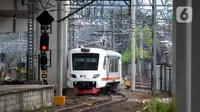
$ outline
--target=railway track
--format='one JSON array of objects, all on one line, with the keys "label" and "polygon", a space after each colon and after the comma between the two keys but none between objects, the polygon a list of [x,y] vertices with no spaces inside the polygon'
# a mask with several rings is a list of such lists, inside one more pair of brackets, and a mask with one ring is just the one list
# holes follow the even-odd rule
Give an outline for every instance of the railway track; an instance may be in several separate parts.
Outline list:
[{"label": "railway track", "polygon": [[120,93],[111,93],[111,94],[109,93],[106,97],[106,98],[91,102],[82,104],[78,104],[73,106],[67,107],[61,108],[63,109],[56,110],[56,112],[89,112],[94,109],[96,109],[103,106],[110,105],[110,104],[122,102],[128,100],[126,96]]}]

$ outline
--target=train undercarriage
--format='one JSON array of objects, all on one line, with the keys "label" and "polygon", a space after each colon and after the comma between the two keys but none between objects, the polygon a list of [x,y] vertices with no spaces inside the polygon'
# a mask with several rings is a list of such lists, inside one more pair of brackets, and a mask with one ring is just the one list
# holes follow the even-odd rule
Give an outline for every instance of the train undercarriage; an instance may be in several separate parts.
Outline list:
[{"label": "train undercarriage", "polygon": [[100,93],[107,94],[108,91],[117,91],[119,90],[119,86],[120,82],[107,83],[106,87],[100,88],[96,88],[96,82],[92,81],[81,81],[77,82],[74,82],[73,85],[74,85],[74,89],[73,90],[76,95],[92,94],[94,95]]}]

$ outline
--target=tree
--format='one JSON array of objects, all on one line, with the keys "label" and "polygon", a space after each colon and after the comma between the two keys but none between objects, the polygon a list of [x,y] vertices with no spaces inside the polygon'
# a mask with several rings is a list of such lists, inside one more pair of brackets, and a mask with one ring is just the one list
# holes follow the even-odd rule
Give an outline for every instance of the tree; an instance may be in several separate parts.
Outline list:
[{"label": "tree", "polygon": [[[143,29],[143,59],[147,59],[151,58],[149,48],[151,48],[152,43],[151,34],[149,27],[145,26]],[[125,50],[125,51],[122,56],[122,60],[123,64],[130,64],[131,62],[131,43],[130,38],[128,44],[128,45]],[[136,58],[136,61],[139,60],[140,56],[140,47],[139,49],[140,41],[140,31],[138,27],[137,26],[135,31],[136,35],[136,47],[135,51],[136,55],[135,54]]]},{"label": "tree", "polygon": [[[143,48],[145,49],[149,49],[147,48],[151,47],[152,43],[151,34],[150,30],[148,26],[145,26],[143,29]],[[136,27],[136,42],[137,46],[140,46],[140,28]]]}]

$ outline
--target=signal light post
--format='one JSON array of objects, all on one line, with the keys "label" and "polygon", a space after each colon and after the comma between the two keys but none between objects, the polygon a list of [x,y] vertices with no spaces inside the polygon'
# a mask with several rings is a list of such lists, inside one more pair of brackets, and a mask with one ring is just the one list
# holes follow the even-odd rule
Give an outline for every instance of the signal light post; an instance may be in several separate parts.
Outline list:
[{"label": "signal light post", "polygon": [[44,85],[48,85],[47,78],[47,68],[48,60],[47,56],[46,51],[48,51],[49,41],[49,36],[47,32],[48,28],[48,26],[46,25],[42,25],[41,29],[42,27],[42,34],[40,38],[40,45],[41,55],[40,59],[41,63],[40,61],[41,66],[42,76],[44,84]]},{"label": "signal light post", "polygon": [[47,31],[44,31],[41,36],[40,40],[40,44],[41,56],[41,60],[40,58],[41,62],[40,61],[41,64],[42,76],[44,84],[47,85],[48,85],[47,78],[47,68],[48,60],[47,56],[46,51],[48,51],[49,37],[47,33],[45,32]]},{"label": "signal light post", "polygon": [[48,60],[46,52],[47,51],[49,50],[49,36],[47,31],[48,31],[50,27],[49,27],[52,22],[54,21],[54,19],[46,10],[42,12],[36,19],[41,25],[41,32],[42,34],[40,38],[40,49],[41,53],[40,53],[41,55],[40,60],[42,75],[43,80],[44,84],[44,85],[48,85],[47,78],[47,71],[48,73],[47,68]]},{"label": "signal light post", "polygon": [[[40,40],[41,59],[41,63],[42,77],[45,84],[48,84],[46,79],[47,77],[47,58],[46,51],[48,51],[49,37],[47,33],[48,28],[49,30],[49,26],[54,20],[54,18],[45,10],[43,13],[39,15],[36,19],[41,25],[42,34]],[[57,66],[58,82],[58,87],[56,91],[57,96],[54,96],[54,104],[57,105],[65,105],[65,96],[62,96],[62,62],[61,57],[62,59],[62,54],[63,53],[59,52],[62,48],[62,23],[60,22],[58,23],[57,24],[57,39],[58,37],[57,46],[58,46],[57,49],[58,49],[57,54],[57,61],[58,59]],[[61,14],[62,8],[61,9],[62,3],[61,1],[57,1],[57,19],[59,19],[61,18]]]},{"label": "signal light post", "polygon": [[47,56],[46,51],[48,51],[49,37],[46,31],[44,31],[41,36],[40,40],[40,44],[41,56],[41,65],[42,75],[43,81],[45,85],[48,85],[48,83],[46,79],[47,79],[47,64],[48,60]]}]

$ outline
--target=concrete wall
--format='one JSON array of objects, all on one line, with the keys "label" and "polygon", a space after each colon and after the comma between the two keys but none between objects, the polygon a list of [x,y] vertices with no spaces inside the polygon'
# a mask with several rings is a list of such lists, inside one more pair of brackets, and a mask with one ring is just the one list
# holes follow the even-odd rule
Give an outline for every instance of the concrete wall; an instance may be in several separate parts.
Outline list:
[{"label": "concrete wall", "polygon": [[42,105],[48,106],[52,106],[54,102],[54,87],[48,86],[50,87],[45,87],[39,86],[41,87],[32,87],[32,89],[26,89],[25,87],[23,91],[16,90],[12,91],[10,89],[9,91],[4,93],[2,92],[1,91],[0,98],[0,112],[14,112],[18,111],[22,112],[23,110],[26,111],[41,108]]}]

